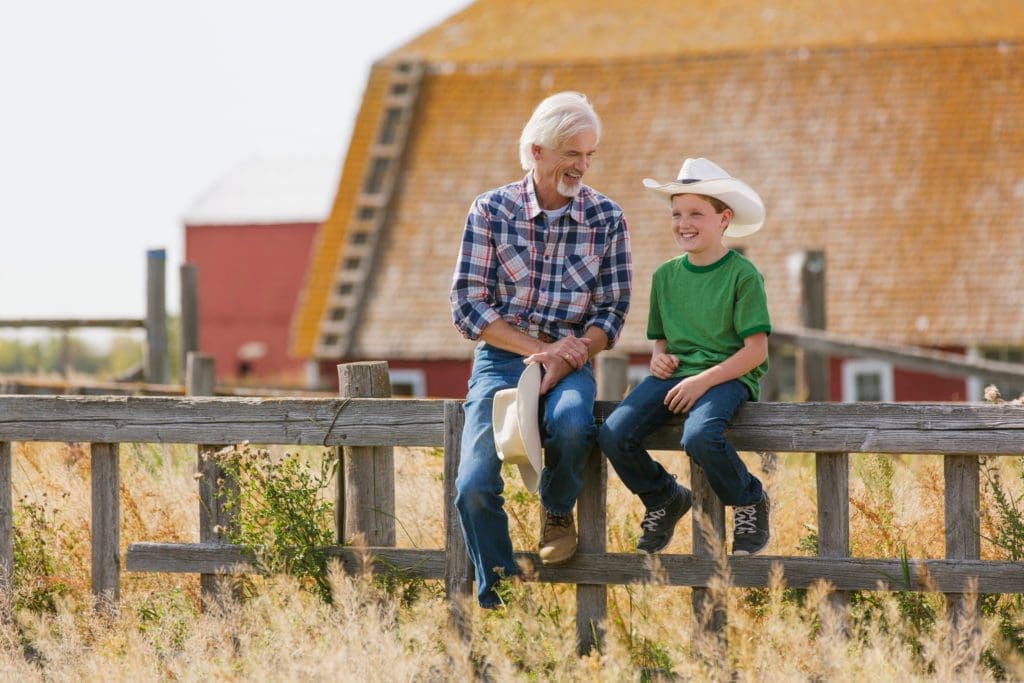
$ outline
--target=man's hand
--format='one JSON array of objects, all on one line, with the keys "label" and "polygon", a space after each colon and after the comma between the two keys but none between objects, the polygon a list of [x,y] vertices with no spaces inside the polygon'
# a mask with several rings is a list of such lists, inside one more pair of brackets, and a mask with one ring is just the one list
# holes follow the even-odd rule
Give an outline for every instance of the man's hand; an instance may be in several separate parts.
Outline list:
[{"label": "man's hand", "polygon": [[679,414],[689,411],[700,397],[706,392],[709,387],[700,375],[685,378],[673,387],[666,395],[664,403],[672,413]]},{"label": "man's hand", "polygon": [[659,379],[666,379],[670,378],[677,368],[679,364],[678,358],[675,354],[661,353],[654,353],[650,363],[651,374]]},{"label": "man's hand", "polygon": [[542,351],[526,357],[525,364],[541,363],[545,371],[540,388],[541,396],[552,388],[563,378],[575,370],[582,368],[589,360],[589,347],[591,340],[585,337],[568,336],[546,345]]}]

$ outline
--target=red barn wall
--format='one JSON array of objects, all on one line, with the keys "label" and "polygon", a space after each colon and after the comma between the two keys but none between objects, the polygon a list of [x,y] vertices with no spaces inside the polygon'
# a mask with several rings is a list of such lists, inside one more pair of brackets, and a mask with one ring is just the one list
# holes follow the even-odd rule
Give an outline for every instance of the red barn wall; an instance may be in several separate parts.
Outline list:
[{"label": "red barn wall", "polygon": [[301,384],[304,362],[287,356],[291,320],[303,282],[317,223],[290,223],[262,225],[186,225],[185,261],[197,266],[199,309],[199,350],[215,356],[217,380],[236,380],[240,378],[239,349],[245,344],[258,341],[266,346],[266,355],[250,361],[248,378]]}]

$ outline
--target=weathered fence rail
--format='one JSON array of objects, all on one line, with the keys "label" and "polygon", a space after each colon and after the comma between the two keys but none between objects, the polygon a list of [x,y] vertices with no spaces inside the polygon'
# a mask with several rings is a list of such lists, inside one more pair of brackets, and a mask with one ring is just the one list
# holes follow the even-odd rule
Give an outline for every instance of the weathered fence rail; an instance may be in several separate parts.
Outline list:
[{"label": "weathered fence rail", "polygon": [[[780,565],[789,586],[806,587],[822,579],[833,584],[841,603],[844,591],[888,589],[936,590],[955,595],[975,588],[984,593],[1024,593],[1024,563],[980,560],[978,455],[1024,455],[1024,406],[976,404],[915,404],[751,403],[740,409],[727,433],[739,450],[817,454],[819,557],[767,556],[726,558],[735,586],[767,586],[773,565]],[[443,579],[449,594],[468,595],[472,579],[456,515],[452,514],[461,429],[461,401],[363,398],[296,398],[0,396],[0,562],[9,578],[12,563],[10,441],[90,442],[93,461],[93,591],[108,601],[118,599],[119,573],[118,443],[180,443],[212,446],[242,443],[343,447],[347,457],[365,457],[381,446],[439,447],[445,450],[445,548],[423,550],[375,546],[368,550],[385,564],[430,579]],[[945,458],[946,558],[940,559],[849,558],[848,453],[903,454],[942,454]],[[542,567],[533,553],[521,553],[538,568],[539,580],[577,584],[577,628],[581,649],[588,649],[599,636],[608,586],[649,580],[652,572],[645,555],[605,552],[604,503],[606,469],[596,450],[588,467],[578,508],[581,552],[564,567]],[[209,574],[251,571],[250,559],[236,546],[210,542],[190,544],[132,543],[126,552],[126,570]],[[697,605],[723,558],[715,557],[694,517],[694,555],[660,555],[661,575],[669,585],[693,586]],[[713,535],[724,539],[724,512],[695,465],[691,484]],[[650,447],[661,450],[679,449],[679,427],[664,427],[648,441]],[[352,567],[362,560],[353,549],[340,545],[329,552]],[[596,417],[601,422],[616,403],[604,401],[596,405]]]}]

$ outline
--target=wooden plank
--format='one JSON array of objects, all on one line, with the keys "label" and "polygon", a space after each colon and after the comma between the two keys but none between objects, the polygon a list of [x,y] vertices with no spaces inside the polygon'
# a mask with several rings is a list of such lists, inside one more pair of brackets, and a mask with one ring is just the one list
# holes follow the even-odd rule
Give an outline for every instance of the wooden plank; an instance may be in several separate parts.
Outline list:
[{"label": "wooden plank", "polygon": [[0,319],[0,328],[52,328],[63,329],[86,328],[143,328],[146,322],[142,319],[104,318],[75,318],[73,319]]},{"label": "wooden plank", "polygon": [[[247,441],[260,444],[373,446],[378,445],[443,447],[443,399],[371,399],[105,396],[0,396],[0,440],[235,444]],[[1004,404],[816,403],[744,403],[725,434],[739,450],[789,452],[836,452],[971,454],[1018,454],[1024,452],[1024,406]],[[657,450],[677,450],[681,434],[679,425],[668,425],[651,436],[646,445]],[[616,404],[599,401],[594,410],[599,423]]]},{"label": "wooden plank", "polygon": [[[14,557],[13,548],[13,499],[12,476],[12,452],[11,443],[4,441],[0,441],[0,580],[3,586],[12,586]],[[3,614],[0,618],[10,616]]]},{"label": "wooden plank", "polygon": [[[1024,563],[1004,561],[958,560],[908,560],[910,586],[904,586],[902,561],[895,559],[835,558],[760,556],[729,556],[726,560],[734,586],[741,588],[766,586],[774,564],[781,566],[787,587],[808,588],[820,581],[826,581],[839,590],[927,590],[933,585],[938,592],[963,592],[972,578],[976,577],[979,593],[1017,593],[1024,582]],[[135,543],[128,547],[126,567],[129,572],[151,571],[175,573],[220,572],[246,573],[254,571],[239,546],[191,544]],[[554,567],[542,566],[536,553],[518,552],[515,558],[532,562],[541,582],[625,585],[649,582],[652,578],[650,559],[641,553],[579,554],[564,565]],[[374,571],[385,572],[396,569],[420,578],[444,580],[444,550],[369,547],[365,555],[375,559]],[[706,587],[719,570],[717,558],[660,554],[658,577],[671,586]],[[349,547],[327,548],[328,555],[342,560],[352,571],[362,566],[364,554]]]},{"label": "wooden plank", "polygon": [[119,599],[120,553],[119,472],[119,445],[115,443],[92,443],[91,448],[92,557],[91,562],[91,585],[97,608],[103,610],[112,610]]},{"label": "wooden plank", "polygon": [[0,439],[24,441],[198,443],[228,445],[248,441],[259,444],[372,446],[381,445],[439,447],[443,445],[443,400],[190,397],[140,397],[0,396]]},{"label": "wooden plank", "polygon": [[1024,380],[1024,365],[976,358],[971,358],[958,354],[915,347],[887,344],[872,340],[845,336],[829,332],[804,328],[773,328],[769,340],[772,345],[791,344],[812,352],[842,357],[871,358],[889,362],[898,367],[944,376],[955,377],[981,376],[994,381],[1018,383]]},{"label": "wooden plank", "polygon": [[[338,497],[338,504],[343,510],[345,541],[351,542],[356,535],[362,535],[368,546],[394,546],[396,539],[394,462],[393,448],[388,440],[369,446],[345,446],[340,470],[344,476],[339,481],[339,490],[345,494]],[[387,362],[373,361],[337,365],[340,395],[343,399],[356,398],[388,398],[391,392]]]}]

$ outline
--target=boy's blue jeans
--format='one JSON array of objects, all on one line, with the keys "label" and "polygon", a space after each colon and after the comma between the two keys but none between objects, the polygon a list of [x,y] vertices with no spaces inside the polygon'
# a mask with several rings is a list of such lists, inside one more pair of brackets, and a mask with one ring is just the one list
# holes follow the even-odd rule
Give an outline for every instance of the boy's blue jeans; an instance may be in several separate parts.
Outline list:
[{"label": "boy's blue jeans", "polygon": [[713,387],[700,397],[685,416],[673,414],[663,402],[666,395],[682,378],[659,379],[649,375],[626,396],[601,427],[598,438],[600,446],[623,483],[649,508],[661,506],[670,501],[674,490],[674,477],[643,448],[643,440],[670,419],[685,419],[681,445],[692,460],[702,468],[712,488],[723,504],[732,506],[753,504],[763,497],[762,483],[750,473],[736,451],[724,438],[724,430],[740,405],[749,399],[749,391],[739,380],[733,380]]},{"label": "boy's blue jeans", "polygon": [[[475,568],[478,601],[484,608],[498,605],[498,598],[494,590],[500,575],[509,576],[520,573],[514,559],[502,494],[504,486],[493,437],[492,404],[494,394],[501,389],[515,387],[524,368],[523,357],[482,343],[476,351],[467,397],[463,407],[465,416],[455,501],[468,551]],[[558,515],[571,513],[582,486],[582,469],[595,443],[597,430],[593,415],[596,387],[592,367],[588,364],[564,378],[541,399],[543,412],[541,426],[545,465],[540,477],[539,492],[543,509]]]}]

